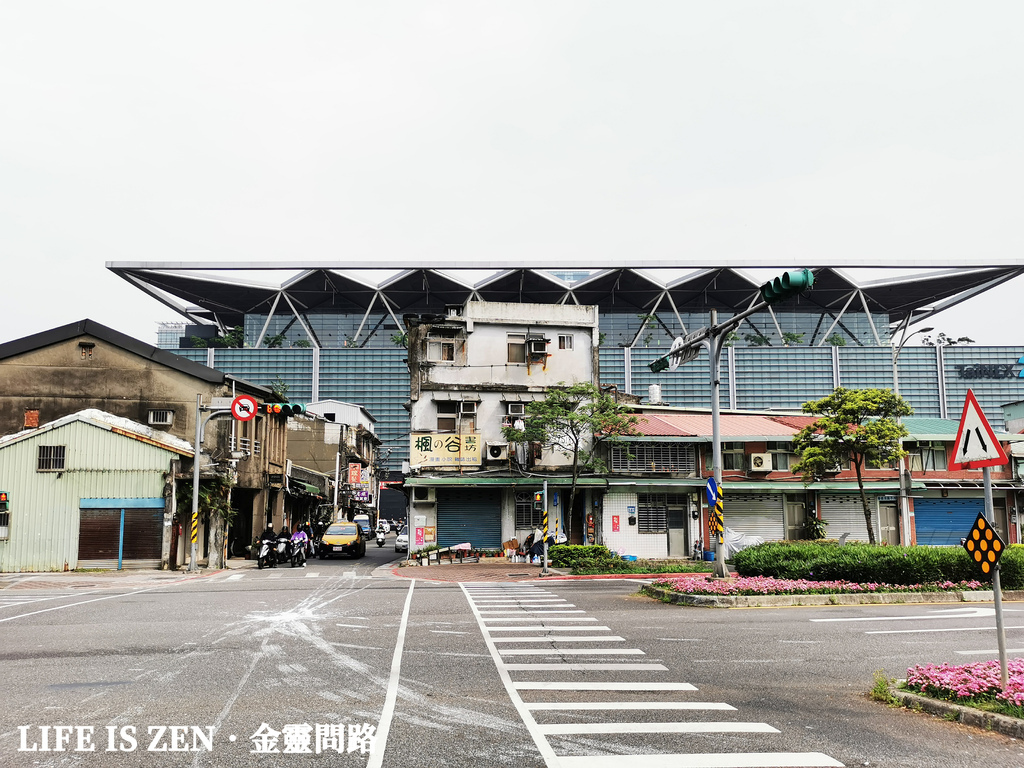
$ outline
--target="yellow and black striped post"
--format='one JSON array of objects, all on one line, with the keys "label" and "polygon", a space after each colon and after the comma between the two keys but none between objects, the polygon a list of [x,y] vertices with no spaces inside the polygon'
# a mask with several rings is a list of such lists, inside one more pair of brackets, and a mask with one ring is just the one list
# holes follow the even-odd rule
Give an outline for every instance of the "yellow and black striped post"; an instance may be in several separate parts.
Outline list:
[{"label": "yellow and black striped post", "polygon": [[717,487],[716,502],[714,510],[713,517],[715,524],[715,528],[718,535],[720,545],[723,541],[724,525],[724,507],[722,486],[719,484]]}]

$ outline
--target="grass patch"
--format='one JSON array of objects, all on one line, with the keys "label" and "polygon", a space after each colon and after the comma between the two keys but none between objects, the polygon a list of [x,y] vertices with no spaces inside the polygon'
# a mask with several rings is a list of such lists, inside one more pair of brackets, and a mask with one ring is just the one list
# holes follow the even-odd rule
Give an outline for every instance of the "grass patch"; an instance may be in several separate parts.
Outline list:
[{"label": "grass patch", "polygon": [[871,699],[885,704],[891,707],[897,707],[901,706],[901,702],[891,693],[890,687],[896,683],[895,679],[886,677],[882,670],[879,670],[874,673],[874,683],[869,693]]}]

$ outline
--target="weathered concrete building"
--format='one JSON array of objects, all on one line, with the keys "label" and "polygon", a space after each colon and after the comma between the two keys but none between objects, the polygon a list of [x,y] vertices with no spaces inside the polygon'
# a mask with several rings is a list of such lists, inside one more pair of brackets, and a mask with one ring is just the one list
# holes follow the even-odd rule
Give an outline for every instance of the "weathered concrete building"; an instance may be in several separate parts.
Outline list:
[{"label": "weathered concrete building", "polygon": [[[574,510],[562,509],[568,500],[570,457],[537,445],[510,446],[503,438],[502,427],[524,416],[527,403],[542,399],[551,387],[559,384],[596,383],[598,310],[593,306],[524,304],[474,301],[448,311],[444,317],[407,317],[410,379],[410,473],[405,483],[410,495],[410,534],[412,549],[435,542],[443,546],[467,542],[478,548],[498,548],[503,541],[516,537],[523,541],[539,523],[542,514],[533,508],[533,493],[549,481],[549,514],[563,526],[581,541],[585,504],[592,503],[588,493],[578,493]],[[582,486],[598,478],[582,478]]]}]

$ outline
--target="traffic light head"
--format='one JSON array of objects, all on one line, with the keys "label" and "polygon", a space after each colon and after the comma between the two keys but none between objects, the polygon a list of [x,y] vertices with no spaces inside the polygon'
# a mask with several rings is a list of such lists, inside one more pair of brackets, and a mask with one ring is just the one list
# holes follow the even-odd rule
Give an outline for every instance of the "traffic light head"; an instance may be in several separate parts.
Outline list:
[{"label": "traffic light head", "polygon": [[809,268],[789,271],[763,284],[760,289],[761,298],[769,304],[774,304],[797,295],[804,291],[813,287],[814,275]]},{"label": "traffic light head", "polygon": [[297,403],[267,403],[263,404],[263,413],[272,414],[278,414],[286,416],[291,416],[304,414],[306,410],[304,405]]},{"label": "traffic light head", "polygon": [[542,511],[544,508],[544,494],[540,491],[536,491],[533,496],[533,506],[534,510],[538,511]]},{"label": "traffic light head", "polygon": [[0,491],[0,513],[7,512],[9,504],[9,499],[8,492],[4,492]]},{"label": "traffic light head", "polygon": [[648,367],[652,373],[658,373],[669,368],[670,366],[668,359],[664,357],[661,357],[650,363]]}]

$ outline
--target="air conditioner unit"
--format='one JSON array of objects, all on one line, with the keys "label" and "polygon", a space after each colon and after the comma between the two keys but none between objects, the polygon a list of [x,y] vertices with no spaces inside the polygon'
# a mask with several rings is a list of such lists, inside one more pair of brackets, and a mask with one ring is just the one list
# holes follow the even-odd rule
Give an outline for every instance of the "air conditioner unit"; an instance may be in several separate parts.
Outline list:
[{"label": "air conditioner unit", "polygon": [[750,467],[752,471],[759,472],[771,472],[773,467],[772,460],[772,455],[769,453],[750,454]]},{"label": "air conditioner unit", "polygon": [[475,415],[477,412],[477,402],[473,401],[462,401],[460,404],[460,413],[464,415]]},{"label": "air conditioner unit", "polygon": [[525,404],[520,402],[511,402],[507,404],[507,412],[509,416],[520,416],[525,415]]},{"label": "air conditioner unit", "polygon": [[540,356],[548,354],[546,348],[548,343],[548,339],[533,339],[529,341],[529,352],[531,356]]},{"label": "air conditioner unit", "polygon": [[418,486],[413,488],[413,499],[414,503],[432,504],[436,502],[435,488]]},{"label": "air conditioner unit", "polygon": [[486,457],[488,461],[503,461],[508,459],[509,453],[507,443],[487,443]]}]

